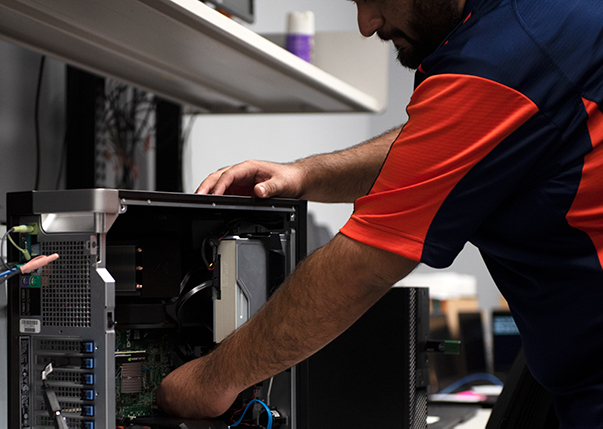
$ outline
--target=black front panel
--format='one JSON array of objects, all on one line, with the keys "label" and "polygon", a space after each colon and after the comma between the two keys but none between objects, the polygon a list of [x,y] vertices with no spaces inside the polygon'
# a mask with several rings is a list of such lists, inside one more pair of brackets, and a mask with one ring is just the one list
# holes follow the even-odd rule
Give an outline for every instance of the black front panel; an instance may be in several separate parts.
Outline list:
[{"label": "black front panel", "polygon": [[301,380],[305,388],[302,393],[303,402],[300,411],[305,417],[300,427],[304,429],[357,428],[379,428],[416,429],[425,427],[427,414],[427,359],[424,348],[428,333],[429,305],[427,288],[393,288],[344,333],[301,365]]}]

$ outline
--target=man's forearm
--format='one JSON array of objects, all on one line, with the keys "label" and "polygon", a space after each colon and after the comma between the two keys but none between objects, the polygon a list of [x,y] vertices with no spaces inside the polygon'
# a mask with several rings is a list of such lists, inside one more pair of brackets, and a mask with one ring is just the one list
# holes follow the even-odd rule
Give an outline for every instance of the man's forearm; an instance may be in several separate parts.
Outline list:
[{"label": "man's forearm", "polygon": [[332,242],[309,257],[292,275],[267,304],[247,323],[227,339],[207,358],[201,383],[217,386],[222,389],[239,391],[288,368],[306,358],[327,344],[345,330],[386,292],[396,280],[403,277],[415,267],[416,263],[374,248],[369,248],[377,258],[366,257],[366,246],[340,235]]},{"label": "man's forearm", "polygon": [[294,164],[303,169],[304,184],[302,198],[312,201],[337,203],[335,202],[353,202],[360,197],[367,194],[375,180],[390,148],[400,131],[401,127],[397,127],[379,136],[351,148],[327,154],[316,155],[298,161]]}]

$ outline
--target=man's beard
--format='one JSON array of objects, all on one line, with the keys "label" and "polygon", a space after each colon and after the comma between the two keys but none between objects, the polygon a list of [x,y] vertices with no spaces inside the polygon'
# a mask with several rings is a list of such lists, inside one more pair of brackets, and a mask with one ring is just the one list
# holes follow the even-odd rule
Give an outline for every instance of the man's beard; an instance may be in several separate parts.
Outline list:
[{"label": "man's beard", "polygon": [[417,69],[424,59],[430,54],[443,42],[445,38],[460,22],[463,14],[458,10],[458,2],[454,0],[414,0],[412,16],[408,23],[418,38],[412,39],[399,29],[394,29],[389,32],[377,33],[384,40],[403,38],[410,44],[410,48],[397,47],[397,59],[403,66],[412,69]]}]

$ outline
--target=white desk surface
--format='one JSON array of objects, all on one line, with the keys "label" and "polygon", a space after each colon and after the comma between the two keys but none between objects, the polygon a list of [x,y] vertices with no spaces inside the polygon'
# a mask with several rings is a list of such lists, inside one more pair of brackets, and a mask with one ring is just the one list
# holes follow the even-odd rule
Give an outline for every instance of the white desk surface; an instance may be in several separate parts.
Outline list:
[{"label": "white desk surface", "polygon": [[456,426],[455,425],[455,429],[483,429],[485,428],[491,413],[492,409],[479,409],[477,414],[467,421]]}]

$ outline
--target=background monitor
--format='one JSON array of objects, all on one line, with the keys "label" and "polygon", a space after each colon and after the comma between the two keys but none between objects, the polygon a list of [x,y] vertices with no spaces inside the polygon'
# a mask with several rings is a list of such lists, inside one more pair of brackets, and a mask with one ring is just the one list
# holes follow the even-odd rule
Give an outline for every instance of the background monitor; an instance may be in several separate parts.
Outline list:
[{"label": "background monitor", "polygon": [[215,5],[217,9],[221,10],[227,13],[237,17],[247,22],[252,23],[254,20],[254,0],[205,0],[205,2]]},{"label": "background monitor", "polygon": [[503,375],[509,372],[522,346],[521,338],[516,324],[510,311],[501,311],[492,311],[492,330],[493,360],[494,372],[498,375]]}]

